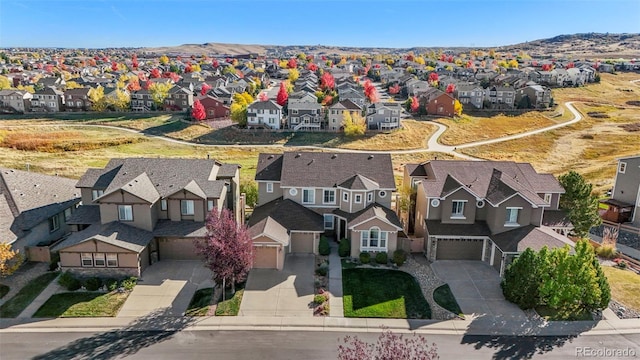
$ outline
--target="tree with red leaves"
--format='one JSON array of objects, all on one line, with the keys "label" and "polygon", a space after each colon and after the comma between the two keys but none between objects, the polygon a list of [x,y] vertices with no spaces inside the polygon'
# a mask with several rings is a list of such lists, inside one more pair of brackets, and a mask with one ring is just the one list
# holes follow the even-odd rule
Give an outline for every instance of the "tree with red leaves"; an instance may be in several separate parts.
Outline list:
[{"label": "tree with red leaves", "polygon": [[320,88],[323,90],[333,90],[335,87],[335,80],[332,74],[328,72],[324,72],[321,77],[320,80]]},{"label": "tree with red leaves", "polygon": [[390,86],[388,90],[389,94],[394,95],[399,93],[400,91],[400,85],[397,83],[392,86]]},{"label": "tree with red leaves", "polygon": [[112,71],[116,71],[118,70],[118,66],[117,61],[116,63],[115,61],[111,63],[111,69]]},{"label": "tree with red leaves", "polygon": [[201,90],[201,94],[202,96],[206,95],[208,91],[212,88],[210,85],[205,82],[205,83],[202,84]]},{"label": "tree with red leaves", "polygon": [[356,336],[346,335],[338,347],[338,360],[375,360],[379,359],[398,360],[434,360],[439,358],[436,343],[428,344],[426,338],[421,335],[414,334],[411,338],[396,334],[384,326],[383,330],[378,337],[376,343],[368,343],[361,340]]},{"label": "tree with red leaves", "polygon": [[214,59],[212,63],[212,65],[214,68],[218,68],[219,67],[219,63],[217,59]]},{"label": "tree with red leaves", "polygon": [[406,60],[409,61],[414,61],[415,58],[413,54],[409,54],[406,56]]},{"label": "tree with red leaves", "polygon": [[418,110],[420,105],[419,103],[419,99],[415,96],[413,96],[412,99],[410,108],[411,112],[416,113]]},{"label": "tree with red leaves", "polygon": [[321,104],[325,106],[327,106],[332,105],[334,97],[330,95],[326,95],[323,99]]},{"label": "tree with red leaves", "polygon": [[438,84],[439,77],[437,73],[435,72],[433,72],[429,74],[428,81],[432,86],[436,87]]},{"label": "tree with red leaves", "polygon": [[470,60],[468,60],[466,64],[466,68],[473,68],[474,65],[472,61]]},{"label": "tree with red leaves", "polygon": [[542,70],[545,71],[550,71],[552,69],[552,65],[547,63],[542,65]]},{"label": "tree with red leaves", "polygon": [[374,103],[378,101],[378,96],[377,91],[375,87],[371,82],[372,81],[368,80],[363,85],[364,89],[364,93],[365,95],[371,103]]},{"label": "tree with red leaves", "polygon": [[290,69],[297,68],[297,62],[295,58],[290,58],[288,62],[287,63],[287,67]]},{"label": "tree with red leaves", "polygon": [[200,100],[195,100],[193,106],[193,108],[191,114],[192,118],[196,120],[201,121],[205,119],[206,117],[206,112],[204,107],[201,103]]},{"label": "tree with red leaves", "polygon": [[134,79],[130,80],[127,86],[127,90],[130,91],[137,91],[141,90],[141,87],[139,83],[138,79]]},{"label": "tree with red leaves", "polygon": [[173,72],[165,72],[162,76],[163,78],[167,78],[171,79],[174,83],[179,81],[180,80],[180,76],[177,74]]},{"label": "tree with red leaves", "polygon": [[267,101],[269,100],[268,96],[266,92],[261,92],[258,97],[259,101]]},{"label": "tree with red leaves", "polygon": [[307,68],[309,71],[313,71],[314,72],[318,70],[318,66],[314,63],[310,62],[307,66]]},{"label": "tree with red leaves", "polygon": [[455,91],[455,85],[453,84],[448,84],[446,88],[446,93],[451,94]]},{"label": "tree with red leaves", "polygon": [[137,60],[137,56],[135,53],[132,58],[132,66],[135,70],[136,69],[139,67],[138,58]]},{"label": "tree with red leaves", "polygon": [[159,78],[161,77],[161,73],[160,73],[159,69],[155,68],[151,70],[150,74],[150,78]]},{"label": "tree with red leaves", "polygon": [[147,81],[147,77],[146,73],[145,73],[141,71],[137,73],[138,79],[141,81]]},{"label": "tree with red leaves", "polygon": [[446,60],[446,56],[445,54],[441,54],[439,58],[440,61],[444,61]]},{"label": "tree with red leaves", "polygon": [[570,62],[566,65],[566,69],[574,68],[575,66],[576,65],[572,62]]},{"label": "tree with red leaves", "polygon": [[450,55],[448,56],[446,61],[449,63],[452,63],[453,61],[453,55]]},{"label": "tree with red leaves", "polygon": [[188,61],[187,65],[184,70],[185,73],[191,73],[193,70],[191,65]]},{"label": "tree with red leaves", "polygon": [[281,82],[280,85],[276,100],[277,104],[281,105],[279,106],[283,106],[287,103],[288,97],[288,95],[284,82]]},{"label": "tree with red leaves", "polygon": [[253,264],[254,256],[254,251],[253,243],[246,228],[236,223],[231,212],[224,208],[219,212],[219,208],[215,208],[208,214],[205,225],[207,230],[205,238],[193,241],[198,255],[202,256],[206,267],[212,271],[214,282],[225,285],[226,281],[230,281],[233,293],[235,290],[235,284],[243,282],[246,278]]},{"label": "tree with red leaves", "polygon": [[44,68],[45,72],[50,73],[54,72],[53,71],[53,65],[51,64],[46,64]]}]

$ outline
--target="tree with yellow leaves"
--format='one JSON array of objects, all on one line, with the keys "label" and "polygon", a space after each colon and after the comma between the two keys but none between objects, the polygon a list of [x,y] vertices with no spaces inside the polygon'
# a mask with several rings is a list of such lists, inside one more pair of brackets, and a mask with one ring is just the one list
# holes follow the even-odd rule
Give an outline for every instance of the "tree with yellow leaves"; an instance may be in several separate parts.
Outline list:
[{"label": "tree with yellow leaves", "polygon": [[517,69],[519,65],[518,61],[515,59],[513,59],[509,61],[508,64],[510,68]]},{"label": "tree with yellow leaves", "polygon": [[158,109],[163,106],[165,99],[169,96],[169,91],[173,86],[173,84],[169,82],[156,82],[158,83],[153,83],[149,86],[149,90],[151,97],[155,104]]},{"label": "tree with yellow leaves", "polygon": [[293,69],[289,69],[289,71],[288,80],[292,83],[294,83],[299,77],[299,71],[295,68],[291,68]]},{"label": "tree with yellow leaves", "polygon": [[366,130],[366,123],[364,118],[360,114],[356,113],[352,114],[348,111],[343,113],[343,121],[342,123],[344,131],[345,136],[350,137],[355,137],[364,135]]},{"label": "tree with yellow leaves", "polygon": [[283,69],[287,69],[288,67],[288,61],[283,59],[279,61],[279,67]]},{"label": "tree with yellow leaves", "polygon": [[8,78],[4,76],[0,76],[0,90],[7,89],[8,89],[11,87],[11,83],[9,79]]},{"label": "tree with yellow leaves", "polygon": [[233,95],[233,102],[230,107],[231,119],[236,122],[241,126],[245,126],[247,121],[247,108],[249,104],[253,103],[254,99],[251,95],[246,92],[241,93],[237,93]]},{"label": "tree with yellow leaves", "polygon": [[454,103],[454,111],[455,115],[460,116],[462,115],[463,107],[459,100],[456,99]]},{"label": "tree with yellow leaves", "polygon": [[66,89],[74,89],[83,88],[83,86],[74,81],[67,81],[66,84]]},{"label": "tree with yellow leaves", "polygon": [[159,62],[164,65],[168,64],[169,63],[169,59],[166,55],[162,55],[159,59]]},{"label": "tree with yellow leaves", "polygon": [[24,259],[18,250],[12,250],[11,244],[5,243],[0,243],[0,277],[4,277],[12,274],[19,268],[22,263]]},{"label": "tree with yellow leaves", "polygon": [[104,111],[107,106],[107,102],[104,95],[104,89],[102,86],[98,86],[98,87],[90,89],[88,94],[89,98],[92,102],[92,110],[97,111]]},{"label": "tree with yellow leaves", "polygon": [[129,110],[130,106],[130,95],[123,89],[119,88],[115,90],[114,95],[106,97],[106,101],[107,105],[118,111],[125,111]]}]

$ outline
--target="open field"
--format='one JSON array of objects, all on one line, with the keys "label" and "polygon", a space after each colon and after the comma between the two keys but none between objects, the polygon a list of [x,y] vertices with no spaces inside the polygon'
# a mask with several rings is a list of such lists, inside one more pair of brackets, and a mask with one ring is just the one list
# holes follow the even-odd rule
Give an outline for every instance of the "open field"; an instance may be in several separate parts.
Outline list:
[{"label": "open field", "polygon": [[553,96],[556,103],[571,101],[581,101],[605,103],[622,106],[631,106],[627,102],[640,100],[640,83],[633,84],[629,81],[640,79],[640,74],[631,72],[622,72],[617,74],[602,73],[600,83],[589,84],[582,87],[553,89]]},{"label": "open field", "polygon": [[[554,90],[554,96],[558,96],[556,91],[561,92],[565,100],[576,100],[580,98],[583,102],[577,102],[573,104],[584,116],[583,120],[567,127],[520,139],[471,148],[461,149],[465,154],[487,159],[531,162],[538,171],[547,172],[559,175],[573,169],[583,175],[594,185],[594,189],[601,193],[612,187],[616,170],[617,158],[640,154],[640,106],[627,105],[631,94],[640,100],[640,87],[630,84],[631,79],[640,79],[640,74],[626,74],[619,75],[604,74],[601,84],[590,85],[586,87]],[[624,98],[617,98],[613,95],[603,96],[601,91],[610,91],[617,88],[632,89],[632,91],[623,91]]]}]

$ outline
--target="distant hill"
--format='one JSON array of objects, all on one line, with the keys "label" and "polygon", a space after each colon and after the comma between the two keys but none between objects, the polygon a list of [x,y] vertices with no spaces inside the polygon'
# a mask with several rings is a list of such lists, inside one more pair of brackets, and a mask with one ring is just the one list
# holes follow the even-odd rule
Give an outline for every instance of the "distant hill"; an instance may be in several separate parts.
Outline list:
[{"label": "distant hill", "polygon": [[[583,34],[561,35],[551,38],[537,40],[518,44],[496,47],[495,50],[514,52],[525,51],[531,55],[542,56],[569,56],[581,58],[586,57],[615,58],[640,58],[640,34],[618,34],[584,33]],[[288,46],[272,45],[257,45],[214,43],[207,43],[203,44],[186,44],[178,46],[144,48],[140,49],[146,52],[158,54],[219,55],[242,55],[247,54],[270,55],[288,55],[303,52],[307,54],[322,55],[339,54],[406,53],[410,51],[417,53],[422,53],[432,50],[466,51],[472,49],[463,47],[424,47],[402,48],[371,48],[349,47],[317,45],[292,45]],[[487,50],[490,48],[472,48],[476,49]]]}]

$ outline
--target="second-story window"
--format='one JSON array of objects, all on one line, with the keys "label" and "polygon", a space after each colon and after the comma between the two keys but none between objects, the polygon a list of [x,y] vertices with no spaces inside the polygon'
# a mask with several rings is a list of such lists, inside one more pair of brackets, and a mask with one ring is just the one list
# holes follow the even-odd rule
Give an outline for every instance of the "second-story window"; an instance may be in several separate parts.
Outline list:
[{"label": "second-story window", "polygon": [[552,196],[553,195],[549,193],[545,193],[547,194],[544,194],[544,202],[548,204],[551,204]]},{"label": "second-story window", "polygon": [[59,221],[59,215],[57,214],[49,218],[49,228],[50,232],[53,232],[59,229],[60,226]]},{"label": "second-story window", "polygon": [[619,164],[618,171],[619,173],[623,173],[624,174],[626,170],[626,163],[624,162],[620,162]]},{"label": "second-story window", "polygon": [[194,201],[192,200],[181,200],[181,214],[184,215],[194,215]]},{"label": "second-story window", "polygon": [[349,200],[349,193],[347,192],[343,192],[343,200],[344,202],[348,202]]},{"label": "second-story window", "polygon": [[272,193],[273,191],[273,183],[271,182],[267,182],[266,185],[266,189],[267,193]]},{"label": "second-story window", "polygon": [[303,189],[302,200],[303,204],[314,204],[315,202],[315,189]]},{"label": "second-story window", "polygon": [[214,206],[214,201],[212,200],[208,200],[207,203],[207,211],[209,211],[209,212],[213,210]]},{"label": "second-story window", "polygon": [[355,199],[355,203],[361,203],[362,201],[362,195],[360,194],[355,194],[354,199]]},{"label": "second-story window", "polygon": [[122,221],[133,221],[132,205],[118,205],[118,212],[119,220]]},{"label": "second-story window", "polygon": [[95,200],[103,195],[104,191],[102,190],[92,190],[92,200]]},{"label": "second-story window", "polygon": [[452,209],[451,218],[463,218],[464,220],[464,209],[465,201],[458,200],[454,200],[453,202],[452,200]]},{"label": "second-story window", "polygon": [[323,203],[326,204],[335,204],[335,190],[324,190],[323,193]]},{"label": "second-story window", "polygon": [[508,208],[507,207],[506,212],[505,226],[518,226],[518,216],[520,208]]},{"label": "second-story window", "polygon": [[161,199],[161,210],[163,211],[167,211],[167,200],[165,199]]},{"label": "second-story window", "polygon": [[370,192],[368,193],[367,194],[367,203],[369,203],[373,202],[373,194],[374,193]]}]

